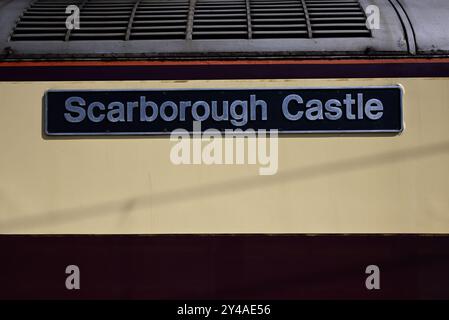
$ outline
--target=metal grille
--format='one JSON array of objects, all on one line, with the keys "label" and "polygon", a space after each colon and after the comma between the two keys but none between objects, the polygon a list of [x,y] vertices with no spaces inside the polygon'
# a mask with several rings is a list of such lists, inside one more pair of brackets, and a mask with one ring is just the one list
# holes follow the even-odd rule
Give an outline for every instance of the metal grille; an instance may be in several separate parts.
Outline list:
[{"label": "metal grille", "polygon": [[138,2],[135,16],[130,18],[132,22],[132,27],[130,30],[129,39],[133,40],[140,39],[185,39],[186,33],[189,9],[189,0],[143,0]]},{"label": "metal grille", "polygon": [[[371,35],[365,24],[365,15],[358,0],[35,0],[22,14],[11,35],[12,41],[49,40],[71,41],[76,40],[134,40],[169,39],[259,39],[304,38],[355,37],[367,37]],[[65,23],[68,16],[65,12],[67,5],[77,5],[80,9],[80,29],[67,30]]]},{"label": "metal grille", "polygon": [[[15,28],[11,40],[64,40],[67,32],[67,29],[65,24],[66,16],[65,12],[68,2],[61,0],[54,0],[50,1],[40,0],[31,4],[31,6],[24,11],[18,23]],[[71,4],[77,5],[81,5],[83,1],[71,1]]]},{"label": "metal grille", "polygon": [[123,40],[125,37],[128,25],[129,19],[133,9],[135,0],[122,0],[118,1],[110,0],[105,1],[99,0],[91,0],[83,3],[80,9],[81,28],[75,31],[75,29],[68,34],[67,39],[72,40]]},{"label": "metal grille", "polygon": [[357,0],[304,0],[307,8],[311,26],[312,33],[312,37],[316,38],[329,37],[347,37],[370,36],[370,32],[366,26],[366,17]]},{"label": "metal grille", "polygon": [[304,8],[302,2],[297,0],[282,0],[278,1],[272,0],[251,0],[251,16],[252,32],[253,38],[287,38],[308,37],[307,21]]},{"label": "metal grille", "polygon": [[245,39],[248,37],[247,24],[247,9],[245,0],[231,0],[227,1],[217,0],[197,0],[194,11],[193,28],[193,39],[218,39],[222,38]]}]

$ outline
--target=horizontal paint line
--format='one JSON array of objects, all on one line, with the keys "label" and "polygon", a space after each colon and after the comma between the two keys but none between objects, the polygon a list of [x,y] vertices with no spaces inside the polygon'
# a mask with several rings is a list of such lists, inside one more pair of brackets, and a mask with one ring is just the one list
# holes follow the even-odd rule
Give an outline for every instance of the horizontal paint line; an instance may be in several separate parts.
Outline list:
[{"label": "horizontal paint line", "polygon": [[415,63],[449,63],[449,58],[401,58],[395,59],[392,58],[388,59],[315,59],[299,60],[295,59],[271,60],[198,60],[183,61],[171,60],[126,61],[26,61],[4,62],[0,62],[0,67],[10,67],[59,66],[164,66],[173,65],[177,66],[182,65],[239,65],[294,65],[298,64],[302,65],[329,64],[382,64]]},{"label": "horizontal paint line", "polygon": [[376,63],[336,63],[294,64],[290,63],[270,64],[263,63],[251,64],[244,63],[234,64],[177,64],[119,65],[110,64],[100,65],[37,65],[11,66],[3,65],[0,69],[0,81],[93,81],[148,80],[223,80],[246,79],[271,79],[350,78],[389,78],[412,77],[449,77],[449,61],[444,60],[439,62],[432,60],[432,62],[404,62],[396,63],[392,62]]}]

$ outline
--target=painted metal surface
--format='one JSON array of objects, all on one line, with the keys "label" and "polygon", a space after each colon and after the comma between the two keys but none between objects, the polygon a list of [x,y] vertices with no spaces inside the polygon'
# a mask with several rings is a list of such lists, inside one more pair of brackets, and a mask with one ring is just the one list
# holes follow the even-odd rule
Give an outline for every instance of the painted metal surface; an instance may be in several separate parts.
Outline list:
[{"label": "painted metal surface", "polygon": [[[449,233],[449,203],[447,195],[449,176],[449,125],[449,80],[445,78],[353,79],[171,81],[2,82],[0,86],[2,105],[0,112],[0,145],[4,147],[0,161],[0,233],[147,233],[427,233]],[[173,145],[167,138],[115,138],[45,140],[42,134],[42,98],[45,91],[51,89],[116,89],[244,87],[249,88],[392,85],[398,83],[404,87],[404,111],[405,131],[399,136],[290,136],[279,139],[279,172],[272,176],[259,176],[257,168],[251,165],[195,165],[175,166],[170,161],[169,154]]]}]

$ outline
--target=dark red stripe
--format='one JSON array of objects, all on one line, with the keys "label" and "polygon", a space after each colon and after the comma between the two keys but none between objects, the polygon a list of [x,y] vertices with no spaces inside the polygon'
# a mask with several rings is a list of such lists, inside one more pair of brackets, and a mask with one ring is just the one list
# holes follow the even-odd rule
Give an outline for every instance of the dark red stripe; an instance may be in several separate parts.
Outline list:
[{"label": "dark red stripe", "polygon": [[294,63],[290,64],[276,64],[272,63],[262,64],[193,64],[117,65],[113,64],[97,65],[86,65],[20,66],[16,65],[12,66],[5,64],[0,67],[0,81],[61,81],[104,80],[191,80],[232,79],[283,79],[306,78],[374,78],[397,77],[449,77],[449,62],[434,62],[428,63],[402,62],[400,63],[345,63],[331,64],[327,63],[305,64]]},{"label": "dark red stripe", "polygon": [[[340,299],[354,298],[385,299],[397,298],[406,299],[449,298],[449,236],[388,235],[328,235],[318,236],[296,235],[220,235],[92,236],[0,236],[0,299],[22,298],[101,299],[281,299],[323,298]],[[81,270],[81,291],[70,291],[65,289],[65,267],[71,264],[77,264]],[[381,272],[381,290],[369,292],[365,287],[365,267],[371,264],[379,265]]]}]

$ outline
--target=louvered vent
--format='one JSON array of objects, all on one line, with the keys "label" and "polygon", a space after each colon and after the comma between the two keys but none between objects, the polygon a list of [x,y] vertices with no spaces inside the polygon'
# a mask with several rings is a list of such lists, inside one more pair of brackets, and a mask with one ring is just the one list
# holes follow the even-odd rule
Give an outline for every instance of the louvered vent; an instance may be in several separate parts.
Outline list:
[{"label": "louvered vent", "polygon": [[[119,40],[190,39],[194,40],[209,39],[264,39],[297,38],[366,37],[371,35],[365,24],[365,15],[358,0],[35,0],[22,14],[11,36],[12,41],[49,40],[69,41],[76,40]],[[77,5],[80,9],[80,29],[67,30],[65,22],[68,16],[65,9],[69,5]]]},{"label": "louvered vent", "polygon": [[307,8],[311,26],[312,33],[312,37],[316,38],[329,37],[352,37],[371,36],[370,32],[365,25],[366,17],[358,1],[356,0],[304,0]]},{"label": "louvered vent", "polygon": [[300,0],[251,0],[251,16],[252,34],[253,38],[307,38],[308,34],[307,21],[303,5]]},{"label": "louvered vent", "polygon": [[194,13],[193,32],[193,39],[218,39],[222,38],[241,39],[247,39],[248,35],[247,9],[246,0],[231,0],[227,1],[217,0],[197,0]]},{"label": "louvered vent", "polygon": [[[69,2],[61,0],[54,0],[50,1],[40,0],[32,3],[31,6],[24,11],[14,31],[11,40],[65,40],[67,29],[65,23],[67,15],[64,13]],[[71,1],[72,4],[80,6],[83,1]]]},{"label": "louvered vent", "polygon": [[130,40],[143,39],[185,39],[189,9],[189,0],[143,0],[138,3],[134,17],[130,19],[132,21],[132,28],[130,31]]},{"label": "louvered vent", "polygon": [[73,30],[68,36],[70,40],[123,40],[126,34],[130,17],[132,13],[135,0],[108,0],[104,1],[100,0],[91,0],[83,3],[80,8],[80,22],[81,28],[77,30]]}]

